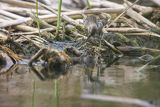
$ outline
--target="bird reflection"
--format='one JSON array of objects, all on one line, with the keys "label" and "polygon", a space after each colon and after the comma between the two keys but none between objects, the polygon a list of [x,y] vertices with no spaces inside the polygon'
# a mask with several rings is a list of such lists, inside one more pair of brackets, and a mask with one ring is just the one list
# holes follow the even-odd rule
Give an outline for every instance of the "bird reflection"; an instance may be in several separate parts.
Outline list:
[{"label": "bird reflection", "polygon": [[81,58],[81,64],[83,65],[85,72],[85,74],[89,77],[87,78],[91,81],[97,81],[99,80],[99,76],[102,75],[103,75],[103,70],[105,69],[102,69],[102,62],[100,56],[96,53],[94,49],[89,49],[85,52],[86,53],[82,55]]}]

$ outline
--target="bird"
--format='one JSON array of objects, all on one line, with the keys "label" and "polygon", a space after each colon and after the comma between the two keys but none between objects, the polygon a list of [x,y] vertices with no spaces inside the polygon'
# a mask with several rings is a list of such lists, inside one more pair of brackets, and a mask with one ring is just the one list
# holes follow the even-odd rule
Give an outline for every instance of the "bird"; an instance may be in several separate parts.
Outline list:
[{"label": "bird", "polygon": [[87,38],[86,42],[92,37],[100,37],[103,33],[103,31],[102,30],[106,23],[105,19],[99,19],[94,15],[90,15],[92,16],[88,16],[83,19],[83,22],[86,29],[86,33],[88,37]]},{"label": "bird", "polygon": [[86,32],[88,37],[87,40],[92,36],[94,36],[96,33],[98,29],[97,23],[97,19],[96,16],[92,15],[91,16],[87,16],[86,19],[85,17],[83,22],[85,27],[87,31],[88,32]]},{"label": "bird", "polygon": [[92,73],[93,72],[96,65],[96,57],[94,51],[95,50],[90,49],[92,50],[88,50],[81,56],[81,60],[80,58],[82,64],[83,64],[86,75],[87,73],[88,79],[92,81],[93,80]]}]

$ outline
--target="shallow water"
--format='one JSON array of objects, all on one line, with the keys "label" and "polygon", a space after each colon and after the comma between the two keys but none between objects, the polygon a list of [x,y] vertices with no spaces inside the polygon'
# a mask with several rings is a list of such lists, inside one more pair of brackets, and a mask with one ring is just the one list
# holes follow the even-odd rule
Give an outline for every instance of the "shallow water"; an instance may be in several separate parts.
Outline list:
[{"label": "shallow water", "polygon": [[[106,69],[103,75],[99,77],[99,81],[92,81],[94,82],[89,81],[86,75],[85,75],[83,67],[79,65],[76,65],[70,68],[69,72],[65,75],[60,75],[58,79],[49,79],[41,80],[32,69],[25,65],[16,65],[9,71],[6,74],[0,75],[0,107],[142,107],[142,105],[148,104],[150,106],[143,106],[143,107],[160,106],[160,73],[158,69],[150,70],[146,70],[141,72],[137,72],[138,67],[135,67],[123,65],[115,65]],[[102,101],[93,97],[84,99],[84,95],[98,95],[108,97],[112,96],[114,97],[110,102],[110,98],[108,101]],[[133,99],[137,99],[141,101],[139,106],[135,104],[129,104],[125,102],[124,98],[131,99],[131,103]],[[120,104],[116,99],[120,97],[123,101]],[[38,72],[39,72],[41,68],[37,66]]]}]

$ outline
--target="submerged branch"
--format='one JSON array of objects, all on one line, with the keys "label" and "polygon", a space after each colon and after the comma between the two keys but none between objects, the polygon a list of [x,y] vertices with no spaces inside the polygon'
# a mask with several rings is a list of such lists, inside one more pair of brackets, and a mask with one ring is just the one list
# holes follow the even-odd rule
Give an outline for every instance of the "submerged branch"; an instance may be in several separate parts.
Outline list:
[{"label": "submerged branch", "polygon": [[86,99],[92,100],[105,101],[113,102],[120,103],[129,104],[133,104],[144,107],[155,107],[155,106],[151,104],[146,101],[138,99],[132,98],[122,97],[114,96],[110,96],[96,95],[84,94],[86,95],[81,95],[81,98]]}]

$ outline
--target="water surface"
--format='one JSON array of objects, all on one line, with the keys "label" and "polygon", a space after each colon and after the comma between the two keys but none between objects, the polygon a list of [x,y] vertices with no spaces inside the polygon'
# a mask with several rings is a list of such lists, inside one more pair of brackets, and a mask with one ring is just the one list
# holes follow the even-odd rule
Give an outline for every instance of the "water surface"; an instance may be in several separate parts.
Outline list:
[{"label": "water surface", "polygon": [[[138,99],[143,101],[146,103],[154,105],[158,107],[160,106],[160,73],[158,69],[146,70],[141,72],[137,72],[138,67],[129,66],[125,65],[114,65],[111,67],[105,69],[104,74],[99,77],[99,81],[90,81],[85,74],[82,65],[76,65],[71,67],[67,74],[63,75],[59,75],[58,79],[47,79],[43,80],[38,77],[35,72],[26,65],[16,65],[16,67],[5,74],[0,75],[0,107],[142,107],[137,105],[124,103],[120,103],[115,101],[105,101],[89,99],[83,99],[81,95],[91,95],[110,96],[117,97]],[[37,67],[39,73],[42,68]]]}]

